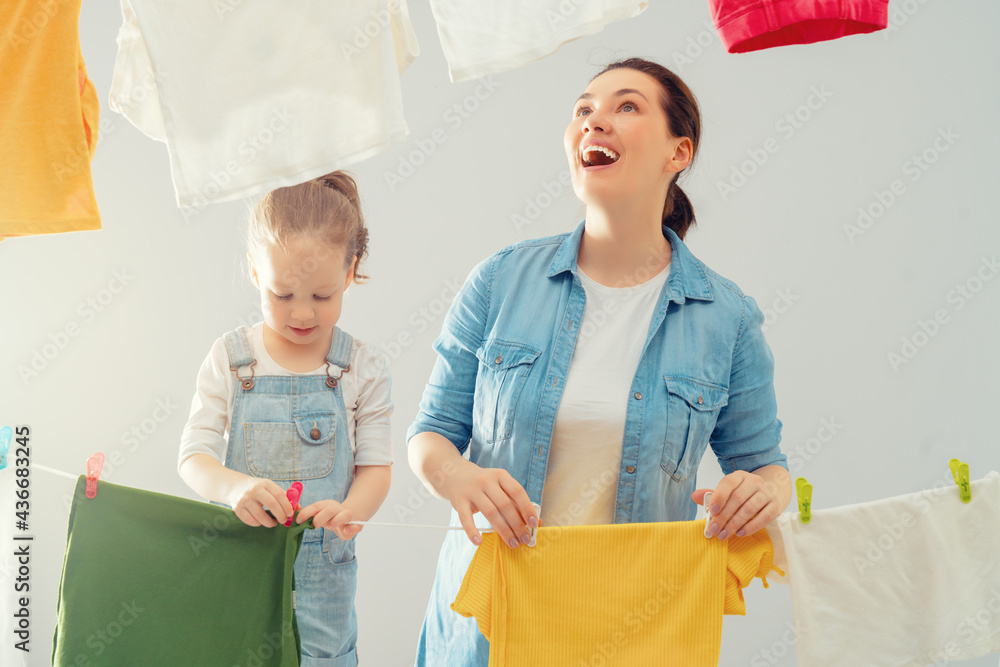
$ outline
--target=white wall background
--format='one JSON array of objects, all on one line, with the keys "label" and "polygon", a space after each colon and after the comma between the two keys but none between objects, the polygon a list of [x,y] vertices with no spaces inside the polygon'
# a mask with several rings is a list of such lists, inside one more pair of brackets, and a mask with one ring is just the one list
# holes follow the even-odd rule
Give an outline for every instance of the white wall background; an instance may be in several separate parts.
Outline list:
[{"label": "white wall background", "polygon": [[[434,360],[431,345],[453,294],[476,262],[513,241],[571,230],[582,218],[582,206],[568,187],[548,198],[566,165],[561,138],[574,101],[598,68],[615,57],[637,55],[660,61],[680,73],[700,99],[705,134],[697,164],[685,181],[700,223],[687,237],[694,254],[755,297],[768,315],[767,337],[775,357],[779,415],[793,474],[810,478],[816,509],[922,490],[949,478],[948,459],[969,461],[974,479],[999,466],[997,423],[1000,316],[1000,277],[986,265],[1000,254],[997,198],[1000,101],[1000,7],[994,3],[892,0],[890,31],[739,55],[726,54],[712,26],[707,2],[653,2],[644,14],[567,45],[547,59],[492,77],[493,92],[456,128],[444,116],[455,103],[472,105],[479,82],[451,84],[430,9],[420,1],[409,7],[422,53],[402,78],[410,140],[352,169],[359,179],[371,231],[370,284],[352,287],[340,325],[360,338],[382,343],[392,360],[396,457],[392,491],[377,519],[445,524],[448,508],[425,494],[406,464],[404,438]],[[106,480],[194,498],[174,470],[179,438],[190,404],[197,368],[217,335],[258,317],[257,297],[242,268],[244,204],[213,204],[187,222],[175,205],[166,149],[106,108],[121,17],[117,2],[84,2],[80,26],[83,54],[102,101],[101,137],[92,172],[104,223],[101,231],[13,239],[0,244],[0,424],[30,425],[33,462],[82,474],[87,456],[101,450],[109,457]],[[366,665],[411,665],[442,532],[370,527],[359,536],[359,654]],[[1,665],[48,665],[71,481],[38,471],[33,472],[32,653],[13,652],[10,613],[4,612]],[[725,619],[721,665],[794,665],[789,589],[753,584],[747,592],[749,616]],[[8,611],[12,602],[13,476],[0,472],[0,598]],[[438,127],[448,136],[394,192],[384,180]],[[80,329],[36,375],[24,380],[18,370],[72,322]],[[770,138],[780,147],[726,199],[718,190]],[[896,180],[901,192],[862,233],[850,241],[844,227],[856,223],[859,208],[874,208]],[[91,317],[79,305],[104,293],[117,271],[129,275],[126,287]],[[700,487],[712,487],[722,473],[711,455],[703,462]],[[894,369],[888,353],[904,354],[904,339],[914,344],[910,358]],[[920,327],[939,311],[947,320],[926,336]],[[804,105],[816,89],[830,96],[813,110]],[[995,667],[997,655],[962,664]],[[515,224],[514,215],[535,216],[528,227]],[[914,171],[914,155],[934,162]],[[791,132],[787,114],[804,119]]]}]

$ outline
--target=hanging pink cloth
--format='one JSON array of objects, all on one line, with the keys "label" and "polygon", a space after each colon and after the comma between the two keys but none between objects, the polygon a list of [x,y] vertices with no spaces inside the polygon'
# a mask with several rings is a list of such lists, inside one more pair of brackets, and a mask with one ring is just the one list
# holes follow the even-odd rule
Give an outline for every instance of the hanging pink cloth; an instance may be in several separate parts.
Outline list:
[{"label": "hanging pink cloth", "polygon": [[729,53],[740,53],[793,44],[805,44],[835,39],[845,36],[872,32],[887,28],[888,0],[709,0],[714,23],[722,41]]}]

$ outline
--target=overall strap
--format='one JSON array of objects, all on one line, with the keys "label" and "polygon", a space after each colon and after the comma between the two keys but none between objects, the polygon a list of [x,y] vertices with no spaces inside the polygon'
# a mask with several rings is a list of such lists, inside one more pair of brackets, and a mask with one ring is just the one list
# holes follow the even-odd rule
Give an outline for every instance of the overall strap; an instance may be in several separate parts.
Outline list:
[{"label": "overall strap", "polygon": [[[350,371],[350,357],[353,340],[352,336],[335,326],[331,341],[331,345],[327,355],[327,378],[326,383],[329,388],[336,388],[339,380],[345,372]],[[331,373],[331,365],[335,365],[343,369],[335,378]]]},{"label": "overall strap", "polygon": [[339,328],[335,326],[329,351],[326,358],[329,363],[333,364],[345,369],[349,367],[350,357],[353,341],[353,337]]},{"label": "overall strap", "polygon": [[[229,360],[230,370],[235,371],[243,389],[248,391],[254,387],[253,371],[256,361],[251,352],[245,326],[240,326],[237,330],[228,332],[224,336]],[[239,376],[238,368],[250,365],[250,376],[245,378]]]}]

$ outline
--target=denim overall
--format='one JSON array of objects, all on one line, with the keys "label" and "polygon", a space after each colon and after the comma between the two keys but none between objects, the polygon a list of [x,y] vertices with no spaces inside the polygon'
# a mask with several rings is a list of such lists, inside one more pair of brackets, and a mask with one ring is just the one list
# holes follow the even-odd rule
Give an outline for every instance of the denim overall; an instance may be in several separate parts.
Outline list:
[{"label": "denim overall", "polygon": [[[303,489],[300,501],[302,507],[325,498],[343,502],[353,479],[354,465],[342,392],[337,379],[348,371],[353,338],[335,326],[327,359],[327,375],[253,376],[255,361],[250,348],[245,327],[224,334],[230,365],[238,380],[226,456],[225,467],[256,477],[271,479],[285,491],[295,481],[301,481]],[[295,564],[295,615],[301,639],[302,667],[356,667],[357,620],[354,604],[357,569],[353,539],[345,543],[331,531],[321,528],[306,531]]]}]

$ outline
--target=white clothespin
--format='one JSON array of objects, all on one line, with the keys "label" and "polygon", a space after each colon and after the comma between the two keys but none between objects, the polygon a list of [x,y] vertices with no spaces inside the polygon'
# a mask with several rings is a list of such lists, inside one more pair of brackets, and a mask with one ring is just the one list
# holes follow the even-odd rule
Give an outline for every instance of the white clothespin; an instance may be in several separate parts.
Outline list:
[{"label": "white clothespin", "polygon": [[[528,529],[529,540],[526,546],[534,547],[536,543],[537,529],[538,528],[532,527],[529,524]],[[532,506],[535,510],[538,517],[540,520],[541,509],[540,504],[532,502]]]},{"label": "white clothespin", "polygon": [[710,509],[711,505],[710,500],[713,492],[709,491],[704,494],[703,499],[703,505],[706,517],[706,522],[704,532],[705,537],[708,538],[712,537],[709,532],[709,526],[712,518]]}]

